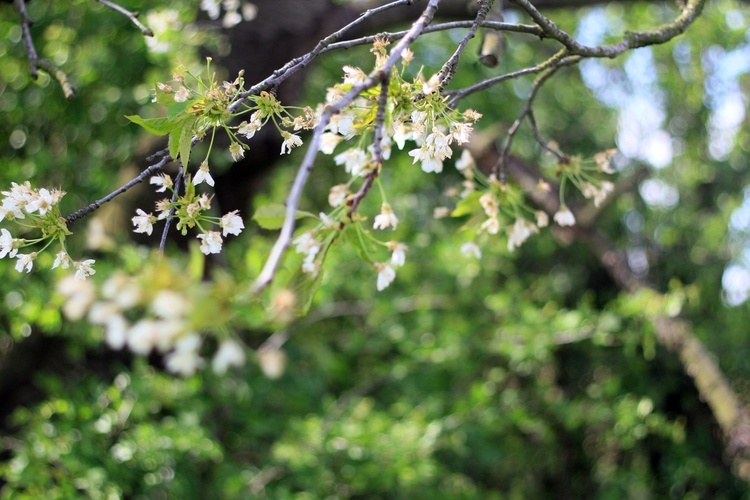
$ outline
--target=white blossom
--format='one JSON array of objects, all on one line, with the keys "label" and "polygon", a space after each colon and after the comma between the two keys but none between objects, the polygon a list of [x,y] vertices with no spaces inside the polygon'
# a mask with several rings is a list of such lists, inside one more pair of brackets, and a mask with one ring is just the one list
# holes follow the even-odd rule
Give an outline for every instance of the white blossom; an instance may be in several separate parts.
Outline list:
[{"label": "white blossom", "polygon": [[464,144],[469,142],[472,131],[473,133],[473,128],[471,124],[459,122],[454,122],[451,128],[451,138],[459,144]]},{"label": "white blossom", "polygon": [[174,96],[174,100],[179,103],[184,102],[186,102],[190,96],[190,91],[187,87],[183,86],[179,86],[181,87],[175,92]]},{"label": "white blossom", "polygon": [[260,368],[264,375],[270,379],[277,379],[281,377],[285,371],[286,361],[286,356],[284,352],[277,349],[271,349],[267,350],[264,350],[258,353],[257,358]]},{"label": "white blossom", "polygon": [[240,23],[243,19],[241,14],[235,10],[231,10],[226,12],[222,20],[222,26],[225,28],[230,28]]},{"label": "white blossom", "polygon": [[215,20],[219,18],[220,12],[220,0],[201,0],[200,9],[206,12],[211,20]]},{"label": "white blossom", "polygon": [[335,156],[333,161],[338,165],[344,165],[346,172],[356,177],[362,173],[365,169],[369,160],[365,151],[358,148],[351,148]]},{"label": "white blossom", "polygon": [[332,187],[329,192],[328,199],[328,203],[333,207],[337,207],[345,203],[349,192],[348,186],[345,184],[339,184]]},{"label": "white blossom", "polygon": [[120,309],[116,303],[109,301],[98,301],[91,305],[87,318],[89,322],[95,325],[105,325],[110,319],[112,317],[120,314]]},{"label": "white blossom", "polygon": [[232,340],[224,340],[220,345],[212,361],[212,368],[215,373],[220,374],[224,374],[230,366],[242,366],[245,362],[245,354],[240,344]]},{"label": "white blossom", "polygon": [[406,140],[411,138],[410,134],[403,122],[399,122],[394,126],[393,139],[397,146],[398,146],[399,150],[403,150]]},{"label": "white blossom", "polygon": [[83,261],[74,263],[74,267],[76,268],[75,278],[81,280],[85,280],[89,276],[93,275],[96,271],[92,267],[95,262],[95,259],[88,259]]},{"label": "white blossom", "polygon": [[411,114],[412,130],[412,140],[417,136],[424,135],[425,129],[427,125],[428,117],[427,113],[423,111],[414,110]]},{"label": "white blossom", "polygon": [[399,221],[397,217],[388,203],[383,203],[381,206],[381,213],[375,217],[373,227],[375,229],[385,229],[392,226],[395,230]]},{"label": "white blossom", "polygon": [[435,207],[433,211],[433,218],[437,219],[441,219],[447,217],[451,214],[451,210],[450,208],[441,206],[442,207]]},{"label": "white blossom", "polygon": [[471,153],[467,148],[462,151],[461,157],[456,161],[455,165],[456,169],[460,171],[465,177],[469,178],[473,178],[473,170],[476,166],[475,161]]},{"label": "white blossom", "polygon": [[326,130],[330,130],[333,134],[341,134],[346,139],[350,139],[356,133],[356,129],[354,127],[356,116],[349,112],[342,112],[344,113],[337,114],[330,117],[329,122],[326,127]]},{"label": "white blossom", "polygon": [[237,142],[233,142],[229,147],[229,151],[232,158],[235,162],[243,158],[245,153],[244,149],[241,144]]},{"label": "white blossom", "polygon": [[498,233],[500,229],[500,224],[498,219],[495,215],[487,219],[480,227],[480,231],[485,231],[489,234],[493,235]]},{"label": "white blossom", "polygon": [[298,135],[287,132],[282,132],[282,137],[285,137],[281,147],[281,154],[291,153],[291,149],[299,146],[303,143],[301,139]]},{"label": "white blossom", "polygon": [[167,218],[171,209],[171,201],[167,198],[158,201],[155,208],[158,213],[157,220],[162,220]]},{"label": "white blossom", "polygon": [[479,199],[480,204],[488,217],[496,217],[499,212],[499,208],[498,203],[495,197],[492,192],[488,191],[481,195]]},{"label": "white blossom", "polygon": [[242,218],[238,214],[238,210],[235,210],[226,214],[222,216],[220,224],[223,230],[223,235],[225,238],[228,234],[239,235],[244,228],[244,224]]},{"label": "white blossom", "polygon": [[473,257],[481,260],[481,251],[477,245],[473,242],[468,242],[463,244],[460,248],[462,254],[468,257]]},{"label": "white blossom", "polygon": [[536,223],[539,228],[547,227],[549,223],[549,218],[547,213],[543,211],[540,210],[535,212]]},{"label": "white blossom", "polygon": [[436,73],[427,81],[423,83],[422,87],[422,91],[426,96],[438,90],[440,83],[439,75]]},{"label": "white blossom", "polygon": [[139,321],[128,330],[127,337],[127,343],[130,350],[135,353],[141,355],[148,355],[156,344],[159,334],[157,321],[150,319],[144,319]]},{"label": "white blossom", "polygon": [[209,186],[213,187],[216,184],[210,173],[208,163],[205,161],[201,163],[201,164],[193,179],[194,185],[198,185],[205,181]]},{"label": "white blossom", "polygon": [[206,210],[210,209],[211,207],[210,198],[207,194],[203,193],[199,196],[198,203],[201,209]]},{"label": "white blossom", "polygon": [[292,243],[296,246],[295,251],[298,253],[308,255],[316,255],[320,248],[320,243],[315,239],[310,231],[308,231],[295,238]]},{"label": "white blossom", "polygon": [[408,248],[405,244],[395,241],[390,241],[386,243],[386,246],[392,253],[390,264],[395,267],[399,267],[404,265],[406,252]]},{"label": "white blossom", "polygon": [[401,54],[402,63],[405,67],[406,66],[413,60],[414,56],[414,54],[412,50],[408,47],[403,50]]},{"label": "white blossom", "polygon": [[508,235],[508,243],[507,247],[509,251],[513,251],[517,247],[524,243],[528,237],[535,233],[539,233],[537,227],[532,223],[521,217],[517,218]]},{"label": "white blossom", "polygon": [[558,212],[554,214],[553,219],[561,226],[574,226],[576,221],[573,213],[569,210],[567,206],[563,205]]},{"label": "white blossom", "polygon": [[198,354],[198,350],[200,346],[200,337],[193,333],[181,338],[177,343],[174,351],[170,352],[165,358],[165,364],[168,371],[185,376],[193,375],[198,368],[202,365],[202,360]]},{"label": "white blossom", "polygon": [[242,12],[242,16],[245,21],[251,21],[257,17],[257,10],[258,10],[257,6],[252,3],[247,2],[243,4],[241,8]]},{"label": "white blossom", "polygon": [[603,201],[607,198],[608,195],[614,191],[614,183],[607,181],[605,181],[600,184],[600,187],[594,197],[594,206],[599,207]]},{"label": "white blossom", "polygon": [[122,349],[125,345],[127,340],[128,322],[124,317],[118,314],[110,317],[105,324],[105,341],[110,348],[117,350]]},{"label": "white blossom", "polygon": [[76,280],[73,275],[68,275],[57,283],[57,291],[66,299],[62,307],[62,311],[65,316],[72,321],[80,320],[84,315],[89,307],[94,301],[96,297],[96,290],[95,286],[91,281],[85,280]]},{"label": "white blossom", "polygon": [[388,287],[394,280],[396,276],[396,272],[391,265],[383,263],[376,263],[375,267],[378,272],[377,281],[376,287],[378,291],[381,291]]},{"label": "white blossom", "polygon": [[138,282],[121,272],[114,274],[102,284],[102,296],[113,301],[122,309],[128,309],[133,307],[141,301],[143,293]]},{"label": "white blossom", "polygon": [[189,310],[191,306],[190,302],[187,300],[183,294],[172,290],[165,289],[158,292],[150,304],[152,310],[156,316],[165,319],[178,319],[183,317]]},{"label": "white blossom", "polygon": [[171,189],[173,186],[173,182],[171,178],[168,174],[160,174],[162,175],[152,176],[149,183],[160,187],[155,192],[164,192],[168,189]]},{"label": "white blossom", "polygon": [[8,257],[13,258],[17,254],[16,241],[8,230],[3,227],[0,231],[0,258]]},{"label": "white blossom", "polygon": [[15,270],[19,272],[23,272],[25,270],[28,274],[32,269],[34,260],[36,256],[36,252],[32,252],[31,254],[17,254],[16,257],[18,259],[15,265]]},{"label": "white blossom", "polygon": [[137,209],[137,213],[138,215],[132,218],[132,222],[135,227],[134,232],[139,233],[145,233],[151,235],[153,230],[153,226],[154,218],[152,214],[147,214],[141,209]]},{"label": "white blossom", "polygon": [[32,213],[38,211],[39,215],[44,216],[46,213],[57,201],[51,192],[44,188],[36,191],[24,209],[29,213]]},{"label": "white blossom", "polygon": [[312,276],[316,276],[320,270],[320,262],[315,260],[315,254],[307,254],[304,259],[301,268],[303,272]]},{"label": "white blossom", "polygon": [[247,139],[251,139],[255,134],[262,126],[262,122],[257,112],[251,116],[251,122],[243,121],[238,128],[237,133],[241,135],[244,135]]},{"label": "white blossom", "polygon": [[220,253],[222,248],[222,243],[223,241],[220,233],[216,231],[210,231],[200,234],[196,237],[202,241],[200,247],[201,252],[207,255],[212,254]]},{"label": "white blossom", "polygon": [[598,153],[594,155],[594,160],[596,163],[599,170],[604,173],[610,174],[614,174],[615,172],[611,165],[611,157],[618,151],[615,149],[611,149],[606,151]]},{"label": "white blossom", "polygon": [[328,155],[332,154],[335,148],[344,138],[341,136],[334,133],[327,132],[321,135],[319,150],[323,153]]},{"label": "white blossom", "polygon": [[350,84],[355,85],[364,81],[368,76],[360,68],[349,66],[348,65],[343,67],[344,75],[344,84]]}]

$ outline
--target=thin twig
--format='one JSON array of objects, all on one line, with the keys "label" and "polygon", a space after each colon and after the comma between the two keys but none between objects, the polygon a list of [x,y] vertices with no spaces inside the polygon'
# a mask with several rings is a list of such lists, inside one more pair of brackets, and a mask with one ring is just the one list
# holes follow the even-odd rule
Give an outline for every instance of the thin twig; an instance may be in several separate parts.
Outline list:
[{"label": "thin twig", "polygon": [[588,57],[601,57],[614,58],[629,50],[650,45],[664,43],[680,35],[699,17],[707,0],[689,0],[679,15],[674,21],[667,23],[648,31],[636,32],[626,32],[621,40],[617,43],[612,45],[599,47],[588,47],[579,43],[571,36],[560,28],[552,21],[543,15],[533,6],[529,0],[510,0],[526,11],[541,28],[547,36],[556,40],[568,49],[570,54]]},{"label": "thin twig", "polygon": [[166,165],[170,161],[172,161],[171,156],[165,156],[157,163],[150,166],[143,171],[136,177],[124,185],[100,199],[64,218],[66,224],[70,224],[96,210],[105,203],[113,199],[120,194],[125,192],[155,173]]},{"label": "thin twig", "polygon": [[23,38],[30,66],[30,73],[32,78],[36,80],[38,77],[38,72],[36,64],[38,57],[30,32],[30,27],[33,23],[26,9],[25,0],[14,0],[15,5],[20,17]]},{"label": "thin twig", "polygon": [[[376,35],[366,36],[355,39],[333,43],[326,47],[322,53],[324,53],[335,50],[346,49],[362,45],[370,45],[375,41],[377,37],[385,37],[392,41],[398,40],[404,37],[409,31],[401,31],[397,32],[383,32]],[[534,35],[541,38],[545,38],[545,33],[539,26],[533,25],[516,24],[491,21],[484,21],[480,23],[480,27],[500,31],[514,32]],[[460,28],[471,28],[477,22],[473,20],[467,20],[465,21],[455,21],[436,24],[426,27],[422,34],[431,33]]]},{"label": "thin twig", "polygon": [[532,132],[538,144],[545,150],[557,158],[559,162],[566,164],[570,162],[570,158],[568,156],[556,149],[551,147],[547,141],[542,136],[538,128],[532,107],[530,105],[527,115],[528,120],[532,130]]},{"label": "thin twig", "polygon": [[140,13],[138,12],[132,12],[108,0],[96,0],[100,3],[124,15],[130,19],[140,30],[143,34],[145,36],[153,37],[154,35],[153,31],[149,28],[144,25],[137,19]]},{"label": "thin twig", "polygon": [[33,21],[28,14],[26,9],[25,0],[13,0],[19,15],[22,32],[22,36],[30,67],[30,75],[35,81],[38,77],[38,69],[42,69],[58,81],[64,93],[65,97],[69,100],[74,97],[75,91],[68,78],[64,72],[48,61],[39,58],[30,31]]},{"label": "thin twig", "polygon": [[440,83],[439,88],[441,92],[451,81],[455,74],[457,65],[461,55],[465,49],[469,41],[474,38],[479,27],[485,19],[495,0],[483,0],[475,18],[469,31],[459,44],[453,54],[442,67],[438,74]]},{"label": "thin twig", "polygon": [[567,49],[563,49],[559,54],[563,53],[558,59],[556,63],[548,67],[538,75],[533,84],[531,92],[524,105],[523,109],[510,128],[507,133],[505,144],[499,158],[492,171],[497,176],[501,183],[505,183],[505,161],[509,153],[514,138],[521,124],[531,111],[532,104],[537,95],[540,88],[559,68],[567,64],[562,64],[569,60],[568,64],[573,64],[580,60],[580,56],[575,56],[568,58],[563,57]]},{"label": "thin twig", "polygon": [[45,71],[57,80],[67,100],[71,100],[75,95],[75,90],[70,82],[66,73],[50,62],[44,59],[37,59],[36,62],[37,66]]},{"label": "thin twig", "polygon": [[454,91],[445,93],[449,98],[448,104],[454,108],[460,100],[475,92],[483,90],[507,80],[530,74],[538,73],[543,71],[554,65],[561,64],[570,64],[579,60],[578,56],[572,61],[566,63],[562,62],[572,57],[567,55],[567,51],[562,49],[550,58],[534,66],[494,77],[468,87]]},{"label": "thin twig", "polygon": [[386,109],[390,79],[386,76],[381,85],[381,89],[378,100],[374,132],[374,137],[373,152],[375,167],[366,174],[364,182],[356,194],[349,200],[350,206],[347,216],[351,219],[353,215],[357,210],[359,205],[369,191],[380,172],[383,164],[382,149],[383,130],[386,116]]},{"label": "thin twig", "polygon": [[[438,73],[438,92],[442,92],[454,76],[458,62],[469,41],[474,38],[479,27],[486,17],[495,0],[480,0],[480,7],[469,31],[461,41],[452,55],[441,68]],[[413,101],[418,101],[425,98],[426,94],[421,92],[414,97]]]},{"label": "thin twig", "polygon": [[296,224],[296,213],[302,191],[311,172],[318,153],[321,137],[325,128],[328,124],[332,115],[338,113],[351,103],[362,92],[371,88],[385,80],[400,57],[402,52],[419,36],[432,19],[438,7],[439,0],[430,0],[419,19],[414,23],[406,36],[391,50],[390,55],[382,68],[376,68],[364,82],[356,85],[335,104],[327,106],[314,130],[313,135],[286,201],[286,215],[279,235],[259,275],[251,286],[252,293],[260,293],[271,282],[283,254],[290,243]]},{"label": "thin twig", "polygon": [[182,165],[180,164],[176,178],[173,184],[175,188],[173,192],[171,200],[172,204],[168,212],[162,234],[159,247],[159,251],[162,255],[165,249],[168,233],[170,228],[175,209],[174,205],[179,197],[180,185],[184,175],[184,170]]},{"label": "thin twig", "polygon": [[393,8],[405,5],[411,5],[414,0],[397,0],[377,8],[370,9],[362,13],[360,17],[320,41],[313,50],[304,55],[289,62],[281,68],[277,70],[270,76],[239,95],[237,99],[228,108],[230,112],[236,111],[249,97],[257,94],[264,90],[277,86],[301,69],[309,65],[316,57],[324,52],[327,47],[340,39],[347,31],[360,24],[370,17]]}]

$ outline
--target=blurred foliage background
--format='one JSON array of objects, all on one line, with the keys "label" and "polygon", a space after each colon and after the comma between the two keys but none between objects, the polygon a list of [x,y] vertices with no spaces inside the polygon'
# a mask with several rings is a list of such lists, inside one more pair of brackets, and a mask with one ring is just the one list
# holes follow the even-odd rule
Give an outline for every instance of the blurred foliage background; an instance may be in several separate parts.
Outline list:
[{"label": "blurred foliage background", "polygon": [[[100,328],[62,321],[53,272],[16,273],[9,261],[0,261],[0,496],[4,498],[535,498],[746,498],[748,486],[732,473],[715,420],[676,358],[656,344],[650,319],[655,309],[679,312],[716,356],[742,401],[750,401],[747,328],[750,287],[747,117],[749,48],[747,7],[731,0],[714,0],[684,36],[665,46],[640,49],[615,60],[595,60],[560,71],[541,93],[534,110],[542,131],[567,153],[587,157],[616,145],[618,177],[624,180],[646,169],[646,179],[617,199],[598,220],[599,228],[626,254],[632,271],[654,283],[663,296],[622,294],[590,250],[581,243],[561,241],[545,230],[512,254],[501,240],[484,246],[481,262],[461,255],[461,220],[433,219],[433,209],[450,203],[445,192],[462,181],[454,169],[427,177],[406,154],[394,155],[381,176],[401,221],[394,237],[410,246],[407,263],[389,289],[376,293],[374,274],[347,247],[334,248],[311,313],[285,327],[286,370],[278,380],[265,377],[256,361],[221,378],[207,370],[186,380],[165,374],[159,358],[139,359],[105,348]],[[0,187],[31,179],[34,186],[59,186],[69,193],[64,202],[68,213],[100,197],[134,175],[157,144],[122,116],[155,114],[149,91],[179,64],[194,68],[206,54],[242,56],[242,47],[228,47],[225,33],[200,17],[193,2],[130,2],[158,37],[148,43],[126,19],[93,2],[29,2],[37,50],[71,75],[79,95],[67,102],[54,80],[30,80],[16,15],[11,4],[0,5]],[[74,226],[73,243],[97,258],[97,279],[150,258],[129,236],[133,193]],[[587,43],[605,43],[629,28],[653,26],[674,16],[674,2],[611,3],[549,12],[554,21]],[[474,95],[461,105],[484,112],[478,134],[506,131],[521,108],[532,80],[517,79]],[[550,54],[550,43],[511,33],[499,69],[477,65],[476,49],[466,51],[452,88],[535,63]],[[367,47],[324,56],[299,87],[301,103],[319,102],[346,64],[372,67]],[[254,226],[226,247],[226,264],[238,282],[254,278],[275,235]],[[254,191],[240,192],[246,221],[256,206],[282,200],[301,156],[299,152],[274,162]],[[328,157],[317,164],[301,208],[317,213],[324,208],[329,187],[347,177]],[[461,30],[422,37],[413,48],[427,75],[438,69],[463,34]],[[529,133],[522,133],[512,152],[534,163],[549,164]],[[274,332],[250,327],[240,334],[255,349]],[[379,200],[369,200],[362,213],[377,214]],[[505,21],[528,21],[510,10]],[[253,31],[253,20],[233,29]],[[175,244],[170,259],[184,259]]]}]

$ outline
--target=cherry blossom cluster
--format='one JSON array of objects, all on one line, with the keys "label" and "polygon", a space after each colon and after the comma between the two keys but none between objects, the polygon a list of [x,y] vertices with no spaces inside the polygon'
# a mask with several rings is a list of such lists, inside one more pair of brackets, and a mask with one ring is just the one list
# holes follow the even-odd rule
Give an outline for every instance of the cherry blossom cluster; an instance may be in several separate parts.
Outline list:
[{"label": "cherry blossom cluster", "polygon": [[566,183],[570,183],[583,194],[586,199],[591,199],[596,207],[599,207],[614,189],[614,184],[609,181],[601,181],[598,177],[602,174],[615,174],[611,164],[611,160],[617,150],[611,149],[594,155],[593,160],[585,161],[579,158],[572,158],[567,162],[560,162],[557,166],[558,174],[561,178],[560,187],[560,196],[562,208],[567,210],[564,200],[564,192]]},{"label": "cherry blossom cluster", "polygon": [[[298,131],[314,128],[319,117],[311,108],[284,107],[273,94],[264,91],[241,100],[242,104],[240,111],[234,111],[232,105],[245,90],[242,71],[234,81],[216,82],[210,71],[210,57],[207,64],[208,80],[194,75],[184,67],[178,69],[170,82],[156,84],[153,101],[167,107],[167,118],[147,119],[128,117],[153,133],[170,134],[170,151],[176,159],[178,155],[183,166],[187,167],[193,138],[202,139],[210,130],[211,136],[209,147],[196,175],[196,183],[202,178],[213,187],[213,179],[210,174],[209,161],[217,130],[223,129],[230,139],[229,152],[233,161],[241,160],[249,148],[245,141],[252,139],[256,133],[271,122],[283,139],[280,153],[285,154],[303,144]],[[230,125],[229,121],[247,114],[251,116],[236,125]],[[290,113],[291,109],[300,111],[299,117]]]},{"label": "cherry blossom cluster", "polygon": [[[10,190],[0,192],[3,196],[0,208],[0,223],[4,220],[14,223],[23,232],[33,231],[42,233],[37,238],[16,238],[5,228],[0,229],[0,259],[7,257],[16,259],[15,268],[18,272],[30,272],[38,255],[56,241],[60,247],[51,268],[75,269],[75,279],[82,280],[95,273],[93,258],[74,262],[70,257],[65,246],[65,239],[69,234],[65,220],[61,217],[58,204],[66,193],[57,189],[34,189],[27,180],[23,184],[12,183]],[[21,249],[42,244],[41,249],[27,253],[20,252]]]},{"label": "cherry blossom cluster", "polygon": [[[517,186],[499,181],[494,175],[487,176],[476,167],[475,161],[468,150],[464,150],[461,156],[455,163],[456,169],[463,175],[462,190],[455,189],[451,191],[459,200],[453,216],[475,215],[467,226],[473,236],[505,234],[507,238],[507,250],[512,251],[521,246],[532,234],[538,234],[540,229],[549,225],[550,221],[547,212],[530,208],[525,201],[524,193]],[[561,178],[560,187],[560,208],[553,215],[554,222],[561,226],[573,226],[576,222],[574,215],[565,202],[565,183],[570,183],[582,193],[585,198],[592,199],[597,208],[614,189],[614,183],[599,180],[598,175],[614,173],[610,161],[616,150],[612,149],[595,155],[592,161],[585,161],[578,158],[573,158],[556,164],[556,174]],[[481,251],[473,240],[461,246],[461,252],[468,256],[481,258]],[[550,189],[549,183],[540,179],[536,190],[547,193]],[[447,216],[451,211],[442,208],[436,209],[435,217]]]},{"label": "cherry blossom cluster", "polygon": [[[437,90],[438,82],[435,76],[425,81],[420,74],[410,82],[403,79],[400,71],[394,70],[390,76],[386,103],[381,102],[381,89],[377,87],[363,93],[339,113],[331,117],[321,137],[319,149],[324,154],[333,155],[339,144],[345,141],[351,146],[333,157],[334,163],[342,167],[350,177],[347,183],[332,186],[328,200],[334,211],[328,214],[320,214],[318,227],[304,232],[293,241],[296,251],[303,255],[302,271],[312,276],[317,275],[325,257],[325,251],[340,231],[349,230],[356,232],[356,237],[350,239],[359,245],[360,254],[377,272],[376,288],[379,292],[389,286],[396,278],[396,269],[405,263],[407,246],[395,240],[381,241],[363,226],[365,218],[350,208],[366,194],[361,185],[378,185],[382,200],[380,212],[373,219],[372,226],[374,230],[396,229],[399,219],[386,197],[378,176],[385,160],[390,159],[393,145],[403,151],[409,142],[415,143],[408,153],[425,173],[440,173],[446,160],[453,157],[453,146],[461,146],[469,141],[475,123],[482,115],[470,109],[462,113],[449,108]],[[335,104],[356,85],[367,79],[366,73],[358,67],[344,66],[343,82],[328,89],[325,101],[315,112],[319,116],[325,106]],[[376,68],[382,66],[387,58],[387,39],[376,39],[372,49]],[[408,48],[402,55],[402,72],[414,56]],[[388,260],[377,257],[373,249],[382,248],[391,253]],[[380,106],[388,110],[382,123],[375,120]],[[378,148],[374,144],[376,135],[380,137]],[[361,191],[356,193],[357,185]]]},{"label": "cherry blossom cluster", "polygon": [[81,281],[69,276],[58,282],[57,291],[63,297],[62,312],[69,320],[76,321],[85,318],[92,324],[103,327],[105,343],[114,350],[126,348],[136,354],[146,356],[154,352],[164,355],[165,367],[169,372],[189,377],[205,365],[206,361],[201,352],[208,335],[204,332],[211,329],[215,332],[211,337],[217,347],[211,358],[211,368],[218,374],[224,373],[232,366],[242,366],[247,358],[241,343],[228,333],[227,325],[217,325],[218,311],[223,305],[219,294],[191,286],[164,266],[149,270],[148,279],[143,274],[141,279],[121,273],[117,273],[108,278],[99,288],[91,281]]},{"label": "cherry blossom cluster", "polygon": [[[200,251],[206,255],[220,253],[223,245],[223,238],[229,235],[239,235],[244,228],[244,223],[236,210],[219,217],[208,215],[211,208],[211,199],[206,193],[196,194],[195,185],[205,181],[209,183],[210,175],[201,169],[196,175],[194,179],[186,178],[185,194],[181,196],[175,194],[177,187],[169,174],[160,174],[151,178],[150,183],[156,185],[158,193],[169,191],[174,195],[170,198],[164,198],[156,202],[155,213],[147,213],[139,208],[132,220],[136,233],[152,234],[154,224],[160,220],[173,219],[177,221],[176,227],[185,236],[190,229],[196,228],[201,232],[196,236],[200,241]],[[207,229],[212,226],[218,226],[220,231]]]}]

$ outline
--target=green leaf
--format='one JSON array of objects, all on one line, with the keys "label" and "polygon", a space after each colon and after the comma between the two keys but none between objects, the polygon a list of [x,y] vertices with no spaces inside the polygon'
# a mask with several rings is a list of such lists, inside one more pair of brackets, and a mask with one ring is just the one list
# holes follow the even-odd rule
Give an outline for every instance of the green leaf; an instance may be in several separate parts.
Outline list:
[{"label": "green leaf", "polygon": [[177,160],[179,152],[179,143],[181,135],[185,125],[184,121],[179,121],[174,124],[174,127],[170,133],[168,143],[169,152],[173,159]]},{"label": "green leaf", "polygon": [[145,119],[137,115],[126,115],[125,117],[132,122],[141,126],[149,133],[160,136],[169,134],[172,130],[175,124],[167,118],[155,118]]},{"label": "green leaf", "polygon": [[374,249],[371,244],[368,249],[367,238],[366,240],[360,233],[360,231],[367,233],[367,230],[361,227],[358,228],[354,225],[348,225],[343,233],[346,240],[356,251],[360,259],[364,262],[371,264],[373,263],[373,259],[369,255]]},{"label": "green leaf", "polygon": [[[253,216],[253,218],[262,228],[272,230],[279,229],[282,227],[286,214],[286,207],[282,204],[268,204],[258,208]],[[315,215],[309,212],[297,210],[295,214],[295,219],[299,219],[305,217],[315,218]]]},{"label": "green leaf", "polygon": [[193,129],[196,122],[195,118],[187,121],[183,127],[180,135],[179,144],[179,153],[181,162],[184,167],[188,166],[189,159],[192,145]]},{"label": "green leaf", "polygon": [[182,113],[188,106],[192,104],[192,102],[183,102],[179,103],[175,102],[176,103],[170,104],[167,108],[167,117],[169,120],[173,120]]},{"label": "green leaf", "polygon": [[300,270],[296,271],[290,283],[289,288],[295,292],[299,301],[299,305],[296,313],[300,316],[305,316],[309,311],[312,305],[315,296],[321,284],[324,273],[322,268],[314,278]]},{"label": "green leaf", "polygon": [[478,211],[480,208],[479,198],[481,197],[481,193],[476,191],[471,193],[465,198],[459,201],[456,207],[451,214],[452,217],[460,217],[472,214]]}]

